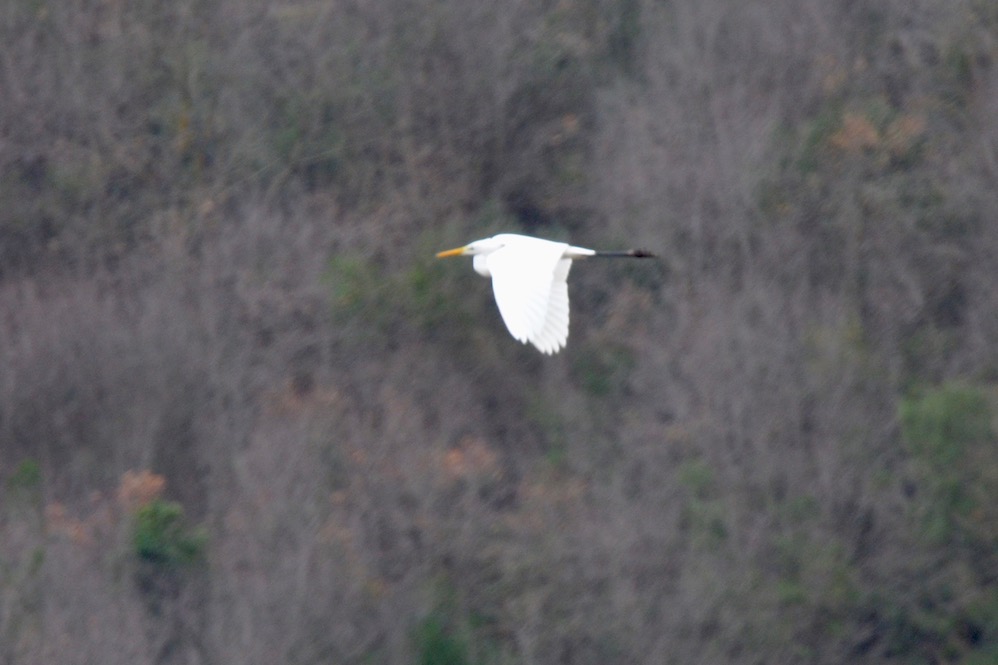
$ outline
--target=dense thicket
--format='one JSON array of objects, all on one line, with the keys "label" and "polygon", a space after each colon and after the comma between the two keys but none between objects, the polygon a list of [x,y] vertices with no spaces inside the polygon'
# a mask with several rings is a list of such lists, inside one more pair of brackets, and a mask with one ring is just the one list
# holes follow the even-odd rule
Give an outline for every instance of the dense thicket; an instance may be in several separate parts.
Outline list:
[{"label": "dense thicket", "polygon": [[[989,0],[623,0],[494,3],[483,0],[14,2],[0,8],[0,663],[208,663],[988,663],[998,661],[998,269],[998,8]],[[432,253],[504,229],[602,247],[641,245],[661,253],[657,265],[580,264],[572,273],[573,321],[568,350],[548,359],[508,338],[487,287],[466,265],[435,263]]]}]

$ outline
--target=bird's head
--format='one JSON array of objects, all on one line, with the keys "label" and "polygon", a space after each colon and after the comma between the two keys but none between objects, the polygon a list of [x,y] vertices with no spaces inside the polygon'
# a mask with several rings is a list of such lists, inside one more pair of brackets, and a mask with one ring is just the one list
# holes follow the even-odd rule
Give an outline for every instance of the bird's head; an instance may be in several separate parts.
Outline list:
[{"label": "bird's head", "polygon": [[437,258],[442,258],[454,256],[468,256],[486,255],[499,249],[505,245],[505,241],[501,238],[497,236],[474,241],[465,246],[440,252],[436,254]]}]

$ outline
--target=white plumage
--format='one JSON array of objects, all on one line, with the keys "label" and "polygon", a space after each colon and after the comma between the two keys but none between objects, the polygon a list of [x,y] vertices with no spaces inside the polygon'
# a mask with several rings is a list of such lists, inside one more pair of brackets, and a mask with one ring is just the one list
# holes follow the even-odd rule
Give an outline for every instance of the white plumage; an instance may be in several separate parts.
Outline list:
[{"label": "white plumage", "polygon": [[473,242],[463,247],[438,253],[438,257],[465,255],[474,255],[473,267],[478,273],[492,279],[494,295],[502,318],[512,336],[522,343],[530,343],[545,354],[554,354],[566,345],[569,331],[569,303],[567,281],[573,259],[595,256],[620,256],[643,257],[652,255],[646,252],[632,250],[628,252],[600,252],[555,241],[515,234],[501,234]]}]

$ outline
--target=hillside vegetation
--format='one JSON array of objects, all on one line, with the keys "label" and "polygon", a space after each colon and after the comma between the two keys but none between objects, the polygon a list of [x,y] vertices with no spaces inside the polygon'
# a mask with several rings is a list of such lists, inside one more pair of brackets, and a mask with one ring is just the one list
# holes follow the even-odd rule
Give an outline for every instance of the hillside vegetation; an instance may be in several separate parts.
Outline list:
[{"label": "hillside vegetation", "polygon": [[[998,659],[998,6],[989,0],[550,0],[265,0],[8,0],[0,19],[0,663],[495,664],[877,663],[986,665]],[[434,252],[505,230],[601,248],[648,247],[658,262],[578,264],[572,274],[572,327],[567,350],[549,359],[509,338],[487,284],[463,261],[436,262]]]}]

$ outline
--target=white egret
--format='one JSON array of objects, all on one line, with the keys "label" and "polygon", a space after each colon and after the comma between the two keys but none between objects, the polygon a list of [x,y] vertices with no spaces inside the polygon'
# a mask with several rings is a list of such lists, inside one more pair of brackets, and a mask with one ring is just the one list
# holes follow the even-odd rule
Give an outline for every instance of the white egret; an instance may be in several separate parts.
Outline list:
[{"label": "white egret", "polygon": [[440,252],[435,256],[439,258],[472,254],[474,270],[485,277],[491,277],[495,299],[504,322],[514,338],[524,344],[529,342],[544,354],[554,354],[566,345],[569,328],[569,305],[567,279],[573,260],[594,257],[623,257],[642,258],[655,256],[645,250],[597,251],[564,243],[519,234],[501,234],[475,241],[462,247]]}]

